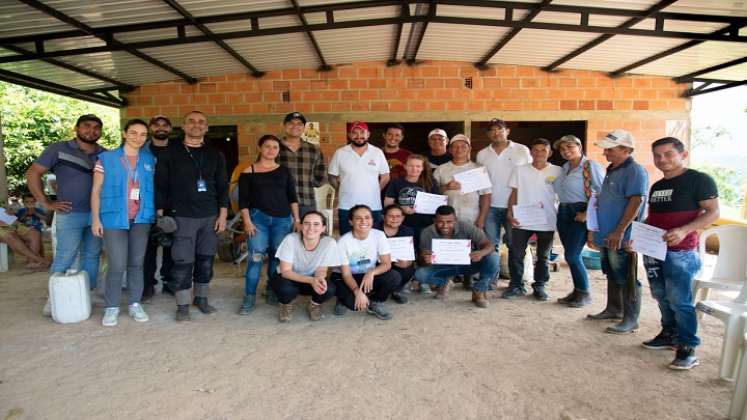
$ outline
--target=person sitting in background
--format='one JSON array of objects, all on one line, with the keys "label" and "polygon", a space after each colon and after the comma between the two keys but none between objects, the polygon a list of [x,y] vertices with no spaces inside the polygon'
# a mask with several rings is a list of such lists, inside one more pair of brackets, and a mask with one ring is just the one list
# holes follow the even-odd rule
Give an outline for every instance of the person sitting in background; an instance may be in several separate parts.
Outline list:
[{"label": "person sitting in background", "polygon": [[44,221],[47,217],[47,213],[44,209],[36,207],[36,200],[31,193],[24,193],[22,199],[23,207],[16,211],[15,215],[21,223],[30,228],[34,229],[40,233],[44,230]]},{"label": "person sitting in background", "polygon": [[[383,210],[383,221],[377,228],[384,232],[387,238],[405,237],[409,237],[413,239],[413,249],[415,245],[415,234],[414,230],[403,224],[404,217],[404,213],[401,207],[396,204],[389,204]],[[392,300],[399,304],[403,304],[407,303],[407,298],[403,294],[405,287],[413,276],[415,270],[414,265],[414,260],[394,260],[392,263],[392,270],[396,271],[400,275],[401,279],[399,285],[391,294]]]},{"label": "person sitting in background", "polygon": [[[26,269],[36,270],[46,268],[49,264],[47,261],[39,252],[41,245],[41,233],[17,220],[10,224],[0,221],[0,242],[6,243],[12,251],[27,258]],[[0,211],[4,211],[9,216],[14,216],[13,212],[9,209],[5,210],[0,209]]]},{"label": "person sitting in background", "polygon": [[279,260],[279,272],[273,274],[270,278],[269,283],[276,295],[279,302],[279,322],[288,322],[292,319],[293,301],[299,294],[312,296],[308,308],[309,318],[313,321],[321,320],[323,316],[321,305],[335,295],[335,285],[327,280],[328,268],[339,266],[341,262],[337,245],[334,239],[326,235],[327,227],[326,217],[316,210],[310,210],[303,216],[299,232],[288,234],[283,240],[277,250],[276,256]]}]

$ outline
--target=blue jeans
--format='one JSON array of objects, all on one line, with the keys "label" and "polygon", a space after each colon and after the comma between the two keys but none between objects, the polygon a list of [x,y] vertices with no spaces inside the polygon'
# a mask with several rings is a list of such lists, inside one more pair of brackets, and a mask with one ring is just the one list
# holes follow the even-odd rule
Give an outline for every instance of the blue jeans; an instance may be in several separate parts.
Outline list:
[{"label": "blue jeans", "polygon": [[657,300],[661,314],[662,329],[676,337],[676,343],[680,345],[694,347],[701,343],[697,335],[697,320],[695,308],[692,301],[692,282],[701,265],[697,252],[693,251],[668,251],[664,262],[644,255],[644,262],[653,297]]},{"label": "blue jeans", "polygon": [[275,252],[286,235],[292,231],[292,217],[273,217],[255,208],[250,210],[250,215],[252,222],[256,228],[256,235],[247,239],[248,251],[249,254],[247,268],[245,275],[245,295],[255,295],[265,255],[269,252],[268,265],[268,279],[272,277],[277,271],[278,260],[275,257]]},{"label": "blue jeans", "polygon": [[72,267],[78,257],[80,258],[80,269],[86,272],[89,278],[91,289],[96,288],[99,268],[99,262],[102,245],[101,239],[93,235],[91,229],[91,212],[81,213],[67,213],[57,212],[56,217],[56,230],[57,242],[55,252],[55,256],[50,268],[50,272],[65,272]]},{"label": "blue jeans", "polygon": [[484,257],[478,262],[473,262],[469,265],[431,265],[419,267],[415,272],[415,278],[418,282],[438,286],[442,286],[446,284],[450,278],[460,275],[471,275],[479,272],[479,280],[473,287],[475,291],[483,292],[489,290],[489,284],[500,270],[500,258],[496,252],[492,253]]},{"label": "blue jeans", "polygon": [[[339,231],[340,237],[351,230],[351,226],[349,222],[349,210],[339,209],[338,207]],[[381,210],[375,210],[377,211],[372,211],[373,225],[377,225],[381,220]]]},{"label": "blue jeans", "polygon": [[[619,287],[624,288],[625,286],[629,268],[627,259],[629,254],[624,249],[612,250],[606,247],[602,247],[600,250],[601,267],[603,272],[607,277],[608,281],[615,282]],[[640,287],[640,281],[636,280],[636,285]]]},{"label": "blue jeans", "polygon": [[589,285],[588,274],[581,258],[581,254],[587,238],[587,231],[586,224],[574,220],[577,213],[586,211],[586,203],[561,203],[559,207],[557,219],[557,230],[564,249],[564,257],[569,267],[572,277],[575,290],[586,292],[589,290]]},{"label": "blue jeans", "polygon": [[[507,216],[507,208],[490,207],[485,222],[485,232],[496,247],[500,245],[501,238],[506,245],[510,254],[511,250],[511,234],[510,234],[512,227],[508,221]],[[503,234],[501,237],[501,229],[503,229]]]}]

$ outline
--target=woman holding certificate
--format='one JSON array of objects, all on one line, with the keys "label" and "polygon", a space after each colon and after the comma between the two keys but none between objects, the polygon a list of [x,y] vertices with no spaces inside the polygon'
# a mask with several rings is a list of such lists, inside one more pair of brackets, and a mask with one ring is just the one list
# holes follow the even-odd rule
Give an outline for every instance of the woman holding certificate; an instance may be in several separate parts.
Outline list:
[{"label": "woman holding certificate", "polygon": [[275,256],[279,259],[279,273],[274,273],[270,280],[270,286],[274,291],[280,304],[279,313],[279,322],[290,322],[292,315],[293,307],[292,302],[299,294],[312,296],[308,308],[309,318],[313,321],[317,321],[323,318],[321,307],[323,303],[335,295],[334,285],[327,281],[327,272],[329,267],[335,267],[340,265],[340,257],[335,240],[325,234],[327,229],[326,218],[318,211],[309,211],[303,217],[300,231],[286,236],[281,243]]},{"label": "woman holding certificate", "polygon": [[404,216],[403,208],[396,204],[392,204],[384,207],[382,212],[383,218],[381,229],[389,240],[391,250],[392,270],[398,272],[401,279],[399,285],[391,295],[392,300],[399,304],[403,304],[407,303],[407,298],[403,294],[404,288],[411,279],[414,273],[415,245],[413,229],[403,224]]},{"label": "woman holding certificate", "polygon": [[394,204],[398,204],[404,214],[403,225],[412,228],[417,234],[425,228],[432,224],[433,220],[432,214],[426,214],[418,213],[414,207],[417,195],[420,192],[435,194],[439,194],[438,188],[432,176],[430,168],[426,157],[418,154],[412,154],[407,159],[405,164],[406,176],[398,178],[393,178],[389,183],[385,192],[384,207]]},{"label": "woman holding certificate", "polygon": [[373,229],[373,213],[367,205],[355,205],[349,211],[348,216],[352,230],[341,237],[338,242],[338,246],[341,256],[341,265],[339,271],[332,274],[332,279],[335,284],[337,300],[334,313],[339,316],[344,315],[347,309],[358,311],[366,310],[370,314],[385,321],[392,318],[384,307],[384,303],[392,292],[400,285],[400,274],[391,269],[391,251],[386,236],[382,231]]},{"label": "woman holding certificate", "polygon": [[562,167],[562,171],[552,184],[560,202],[557,217],[557,230],[564,248],[564,257],[571,272],[574,288],[567,296],[558,299],[559,303],[575,308],[581,308],[591,302],[588,275],[581,258],[581,254],[587,238],[586,214],[588,201],[593,194],[599,194],[604,176],[602,166],[596,162],[589,160],[584,156],[581,141],[573,135],[567,135],[554,142],[553,148],[559,151],[562,157],[567,161]]}]

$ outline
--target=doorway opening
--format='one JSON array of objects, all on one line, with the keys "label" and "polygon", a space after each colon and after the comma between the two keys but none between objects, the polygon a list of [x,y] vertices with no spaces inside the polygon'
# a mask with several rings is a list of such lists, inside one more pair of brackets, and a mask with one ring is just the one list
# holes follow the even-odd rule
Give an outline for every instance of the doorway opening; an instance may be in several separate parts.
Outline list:
[{"label": "doorway opening", "polygon": [[[404,139],[400,146],[401,147],[415,153],[426,155],[429,151],[427,137],[429,132],[436,128],[440,128],[446,131],[450,138],[456,134],[464,132],[464,121],[441,121],[439,122],[417,122],[399,123],[405,127]],[[391,123],[368,123],[369,129],[371,133],[370,142],[378,147],[383,149],[384,143],[383,137],[386,127]]]},{"label": "doorway opening", "polygon": [[[234,169],[238,164],[238,147],[237,126],[233,125],[226,125],[224,126],[209,126],[209,130],[205,136],[205,143],[220,151],[224,156],[226,160],[227,174],[229,178]],[[181,142],[184,137],[183,130],[179,127],[174,127],[169,139],[170,142],[174,141]]]}]

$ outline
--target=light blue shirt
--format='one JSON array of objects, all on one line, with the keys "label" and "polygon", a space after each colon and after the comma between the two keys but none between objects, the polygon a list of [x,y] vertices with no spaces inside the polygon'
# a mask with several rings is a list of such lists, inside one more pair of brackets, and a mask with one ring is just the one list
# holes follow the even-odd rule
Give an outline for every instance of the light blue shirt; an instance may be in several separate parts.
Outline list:
[{"label": "light blue shirt", "polygon": [[594,161],[589,160],[583,156],[580,163],[576,168],[570,169],[570,161],[562,165],[562,171],[560,175],[553,183],[553,187],[559,198],[560,203],[579,203],[588,201],[584,191],[583,166],[589,161],[591,172],[591,184],[592,191],[598,195],[601,190],[604,177],[604,171],[601,165]]},{"label": "light blue shirt", "polygon": [[[618,225],[624,213],[630,197],[639,196],[644,198],[638,215],[636,219],[640,220],[644,211],[648,186],[648,174],[642,166],[633,160],[632,155],[622,164],[616,168],[608,167],[598,199],[597,213],[600,231],[594,232],[593,241],[597,246],[604,246],[604,240]],[[630,240],[631,227],[628,225],[622,241]]]}]

